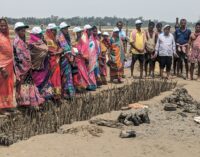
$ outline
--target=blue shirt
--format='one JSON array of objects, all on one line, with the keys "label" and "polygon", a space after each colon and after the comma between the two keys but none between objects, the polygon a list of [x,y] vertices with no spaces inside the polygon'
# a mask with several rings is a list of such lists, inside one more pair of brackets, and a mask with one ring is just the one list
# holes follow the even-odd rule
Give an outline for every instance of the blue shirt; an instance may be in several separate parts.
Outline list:
[{"label": "blue shirt", "polygon": [[119,33],[119,37],[124,40],[126,39],[126,35],[125,31],[121,30]]},{"label": "blue shirt", "polygon": [[187,44],[189,41],[190,36],[191,34],[191,30],[189,29],[185,29],[187,30],[183,31],[179,28],[177,29],[176,30],[174,34],[176,44],[177,43],[181,45]]}]

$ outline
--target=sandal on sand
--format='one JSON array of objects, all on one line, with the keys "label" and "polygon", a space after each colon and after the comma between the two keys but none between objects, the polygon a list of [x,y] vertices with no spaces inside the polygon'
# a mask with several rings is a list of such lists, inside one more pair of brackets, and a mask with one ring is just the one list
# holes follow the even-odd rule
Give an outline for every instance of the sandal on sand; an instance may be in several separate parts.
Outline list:
[{"label": "sandal on sand", "polygon": [[136,137],[136,132],[133,130],[122,130],[120,134],[120,137],[123,138],[127,138]]},{"label": "sandal on sand", "polygon": [[177,105],[173,104],[166,103],[165,105],[164,103],[164,110],[167,111],[176,111],[177,109]]}]

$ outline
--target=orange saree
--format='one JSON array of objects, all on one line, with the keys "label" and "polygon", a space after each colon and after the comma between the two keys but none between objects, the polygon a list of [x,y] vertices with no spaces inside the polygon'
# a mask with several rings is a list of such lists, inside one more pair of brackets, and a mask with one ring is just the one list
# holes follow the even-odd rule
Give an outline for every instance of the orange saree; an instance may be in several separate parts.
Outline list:
[{"label": "orange saree", "polygon": [[[14,81],[14,77],[13,62],[13,49],[10,41],[9,36],[5,36],[4,34],[0,33],[0,109],[7,108],[12,108],[14,107],[13,100]],[[5,72],[8,74],[6,77],[4,72]]]}]

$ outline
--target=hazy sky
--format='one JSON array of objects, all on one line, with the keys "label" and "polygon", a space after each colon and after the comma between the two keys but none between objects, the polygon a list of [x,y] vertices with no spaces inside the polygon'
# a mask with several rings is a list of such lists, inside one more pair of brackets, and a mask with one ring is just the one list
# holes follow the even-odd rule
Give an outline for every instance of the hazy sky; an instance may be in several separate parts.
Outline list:
[{"label": "hazy sky", "polygon": [[142,16],[146,19],[155,19],[169,21],[175,21],[175,17],[181,17],[179,18],[186,17],[190,21],[196,22],[200,17],[200,0],[165,0],[167,1],[161,0],[1,0],[0,9],[0,16],[15,17],[48,17],[51,15],[56,15],[60,17],[65,17],[65,18],[77,16],[99,16],[101,17],[106,16],[129,17],[137,17]]}]

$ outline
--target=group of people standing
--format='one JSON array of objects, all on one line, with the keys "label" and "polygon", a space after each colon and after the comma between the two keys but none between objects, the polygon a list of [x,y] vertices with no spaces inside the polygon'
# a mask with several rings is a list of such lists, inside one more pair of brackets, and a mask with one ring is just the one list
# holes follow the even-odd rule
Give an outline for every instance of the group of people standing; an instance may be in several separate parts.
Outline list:
[{"label": "group of people standing", "polygon": [[[189,69],[187,57],[191,63],[190,72],[192,80],[193,78],[194,67],[197,60],[199,66],[198,75],[200,78],[200,23],[196,23],[196,29],[194,33],[187,29],[185,19],[181,20],[180,26],[172,36],[169,25],[164,26],[163,31],[161,22],[156,25],[157,31],[154,31],[155,23],[150,21],[147,31],[142,30],[142,21],[136,20],[136,28],[131,33],[129,39],[123,29],[123,24],[120,20],[113,30],[111,36],[106,32],[101,33],[96,26],[85,25],[83,29],[79,27],[74,27],[71,35],[68,24],[63,22],[58,26],[51,22],[47,27],[45,32],[41,27],[33,27],[31,31],[28,31],[29,26],[21,22],[17,22],[14,27],[16,36],[12,42],[9,35],[9,25],[3,17],[0,21],[0,111],[1,114],[9,114],[15,106],[14,103],[14,96],[18,107],[30,107],[39,108],[46,100],[51,99],[56,105],[60,105],[60,100],[73,98],[77,93],[81,93],[87,91],[94,91],[99,87],[103,85],[107,85],[107,69],[109,66],[110,82],[122,83],[122,78],[125,78],[124,69],[126,59],[125,55],[127,51],[127,43],[130,42],[130,53],[132,54],[131,75],[133,76],[134,65],[139,59],[140,67],[140,77],[143,78],[143,69],[145,69],[145,76],[150,75],[154,77],[155,62],[158,61],[160,65],[160,74],[163,78],[163,72],[166,66],[167,77],[169,77],[172,63],[174,60],[174,66],[177,66],[177,72],[175,67],[175,73],[179,74],[182,70],[182,61],[184,61],[186,66],[186,72],[187,78]],[[14,76],[16,79],[16,83],[14,83]]]},{"label": "group of people standing", "polygon": [[[114,28],[111,39],[108,32],[101,33],[96,26],[85,25],[83,30],[79,27],[73,28],[73,34],[69,34],[69,25],[63,21],[59,26],[51,22],[47,27],[45,32],[41,27],[33,27],[31,31],[28,30],[29,26],[24,24],[23,22],[17,22],[14,27],[15,36],[12,42],[9,35],[9,27],[6,19],[1,18],[0,21],[0,100],[0,114],[8,114],[15,108],[14,101],[14,96],[16,99],[17,106],[21,108],[28,107],[39,108],[46,100],[50,99],[57,105],[59,105],[61,98],[66,99],[72,99],[77,93],[81,93],[87,91],[94,91],[99,87],[103,85],[107,85],[107,64],[110,66],[110,77],[112,81],[122,82],[121,78],[124,73],[124,62],[125,54],[123,44],[119,36],[119,28]],[[109,50],[109,63],[107,63],[107,54]],[[26,36],[28,32],[30,36]]]},{"label": "group of people standing", "polygon": [[[136,30],[132,31],[129,38],[131,47],[130,52],[132,53],[131,76],[133,76],[133,72],[135,63],[138,60],[140,64],[140,78],[143,78],[143,71],[145,71],[145,77],[154,77],[155,63],[158,62],[160,66],[160,74],[161,78],[165,78],[169,79],[170,77],[171,67],[173,63],[173,68],[174,72],[173,75],[178,77],[182,77],[189,80],[189,74],[192,81],[194,79],[194,75],[195,63],[197,63],[198,67],[198,79],[200,79],[200,22],[196,23],[194,32],[187,28],[187,23],[186,19],[181,19],[180,25],[176,25],[174,33],[171,33],[171,26],[169,25],[162,26],[162,23],[157,23],[156,26],[154,22],[150,21],[148,25],[148,28],[145,32],[142,28],[142,21],[138,20],[136,22]],[[185,65],[185,71],[186,75],[184,77],[183,68],[183,62]],[[164,76],[164,70],[166,70],[167,77]],[[153,29],[156,27],[157,31]]]}]

